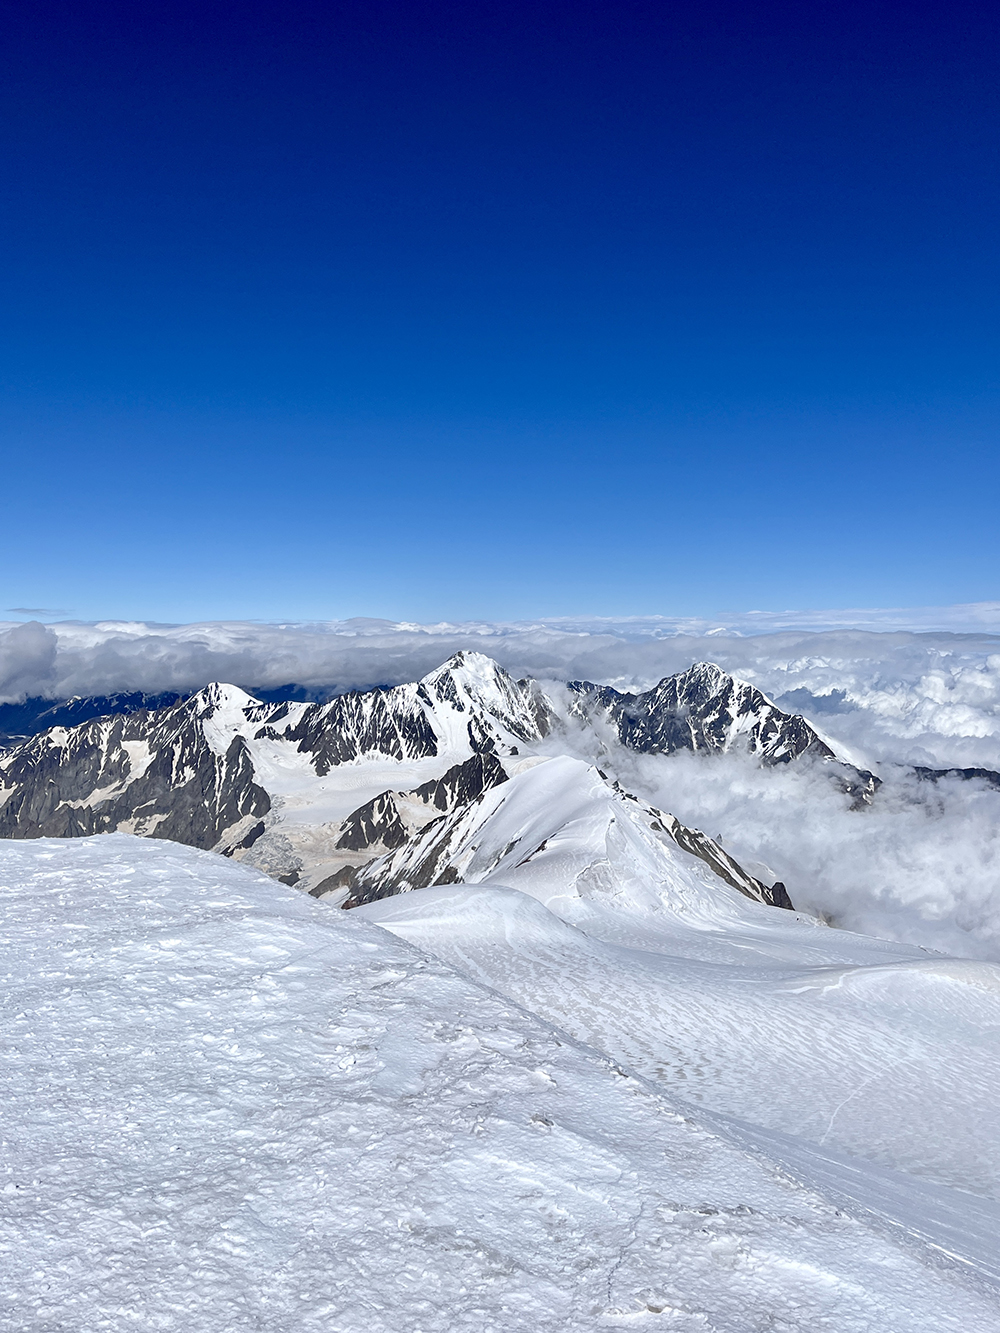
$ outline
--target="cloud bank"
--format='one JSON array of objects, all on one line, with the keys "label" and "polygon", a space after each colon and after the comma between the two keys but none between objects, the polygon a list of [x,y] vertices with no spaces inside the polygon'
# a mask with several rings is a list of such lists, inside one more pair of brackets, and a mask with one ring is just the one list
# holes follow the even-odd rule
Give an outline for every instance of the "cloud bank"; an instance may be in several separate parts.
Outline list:
[{"label": "cloud bank", "polygon": [[855,812],[818,764],[762,770],[739,755],[710,759],[686,754],[668,757],[618,755],[615,767],[623,784],[713,836],[721,835],[725,847],[753,873],[785,882],[797,907],[824,917],[839,927],[966,956],[1000,960],[1000,793],[979,782],[946,779],[933,784],[920,781],[906,770],[883,770],[883,784],[871,808]]},{"label": "cloud bank", "polygon": [[[867,629],[826,624],[835,613],[816,613],[817,628],[770,626],[768,633],[749,632],[762,618],[751,612],[735,625],[665,618],[417,625],[368,620],[312,624],[218,623],[166,626],[136,622],[0,624],[0,702],[19,702],[30,695],[55,699],[128,690],[191,690],[217,679],[262,690],[294,683],[315,690],[362,688],[417,679],[461,647],[487,652],[513,673],[547,680],[588,679],[626,689],[644,689],[665,675],[707,659],[757,685],[791,711],[803,713],[822,732],[869,766],[889,761],[945,766],[1000,767],[1000,633],[966,630]],[[913,618],[966,624],[1000,617],[1000,603],[907,614]]]}]

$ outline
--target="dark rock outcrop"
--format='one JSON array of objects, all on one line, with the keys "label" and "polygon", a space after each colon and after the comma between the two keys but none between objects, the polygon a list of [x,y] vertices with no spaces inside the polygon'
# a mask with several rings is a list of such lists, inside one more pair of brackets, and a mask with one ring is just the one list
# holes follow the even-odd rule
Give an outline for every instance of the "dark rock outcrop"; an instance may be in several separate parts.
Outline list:
[{"label": "dark rock outcrop", "polygon": [[916,765],[913,770],[921,780],[935,783],[943,779],[953,778],[965,781],[979,780],[992,787],[1000,790],[1000,773],[992,770],[976,767],[936,769]]},{"label": "dark rock outcrop", "polygon": [[222,754],[211,746],[201,722],[220,706],[219,687],[211,687],[188,700],[154,713],[143,711],[94,720],[68,730],[56,728],[8,752],[0,766],[0,782],[9,793],[0,808],[0,837],[78,836],[120,830],[179,841],[200,848],[214,848],[226,830],[248,818],[265,816],[271,808],[270,796],[256,781],[249,749],[242,736],[233,736]]}]

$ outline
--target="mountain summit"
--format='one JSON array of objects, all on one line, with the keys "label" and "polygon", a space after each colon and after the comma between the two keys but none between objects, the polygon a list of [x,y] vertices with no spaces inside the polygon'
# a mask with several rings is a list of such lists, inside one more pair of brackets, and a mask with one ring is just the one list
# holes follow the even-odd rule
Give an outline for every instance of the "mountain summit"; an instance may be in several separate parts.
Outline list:
[{"label": "mountain summit", "polygon": [[698,662],[682,672],[662,679],[655,687],[643,693],[624,693],[588,682],[571,682],[569,688],[575,695],[574,712],[588,719],[606,719],[614,729],[619,742],[628,749],[649,754],[671,754],[681,750],[708,753],[740,751],[755,756],[764,767],[787,763],[806,756],[836,765],[838,779],[858,804],[869,802],[878,786],[877,777],[844,761],[802,716],[785,712],[754,685],[737,680],[714,663]]}]

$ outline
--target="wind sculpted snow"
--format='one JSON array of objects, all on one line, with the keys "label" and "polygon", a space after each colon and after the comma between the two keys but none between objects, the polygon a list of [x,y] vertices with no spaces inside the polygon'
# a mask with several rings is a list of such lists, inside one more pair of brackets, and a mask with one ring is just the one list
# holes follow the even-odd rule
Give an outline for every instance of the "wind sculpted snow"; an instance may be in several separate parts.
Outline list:
[{"label": "wind sculpted snow", "polygon": [[708,1130],[659,1091],[443,962],[352,913],[339,912],[230,861],[174,844],[115,835],[0,844],[5,937],[4,1031],[8,1039],[0,1239],[4,1259],[0,1327],[18,1333],[129,1327],[180,1332],[456,1333],[666,1327],[683,1332],[989,1333],[1000,1326],[995,1293],[926,1249],[852,1217],[717,1127]]},{"label": "wind sculpted snow", "polygon": [[947,958],[819,927],[803,919],[735,900],[718,911],[710,899],[672,901],[667,893],[659,910],[627,910],[628,903],[591,886],[574,896],[562,883],[520,880],[527,892],[501,887],[499,875],[474,887],[454,885],[402,895],[356,910],[642,1073],[672,1093],[706,1107],[942,1185],[1000,1199],[1000,1140],[996,1132],[993,1091],[1000,1079],[1000,968],[992,964]]}]

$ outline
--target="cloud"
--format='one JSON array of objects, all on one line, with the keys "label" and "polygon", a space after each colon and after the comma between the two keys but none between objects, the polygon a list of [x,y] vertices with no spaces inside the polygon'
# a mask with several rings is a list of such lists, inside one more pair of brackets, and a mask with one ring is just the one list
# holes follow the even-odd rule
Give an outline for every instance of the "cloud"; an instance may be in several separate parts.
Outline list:
[{"label": "cloud", "polygon": [[66,615],[71,613],[66,609],[60,609],[36,607],[31,608],[23,607],[14,607],[6,609],[8,613],[30,615],[43,615],[47,616]]},{"label": "cloud", "polygon": [[615,765],[622,782],[680,818],[723,838],[724,846],[751,871],[784,881],[797,907],[826,917],[839,927],[966,956],[1000,959],[1000,793],[982,784],[955,779],[926,784],[900,768],[883,772],[884,782],[871,809],[855,812],[817,764],[762,770],[741,755],[707,759],[687,754],[668,757],[619,756]]},{"label": "cloud", "polygon": [[912,770],[896,765],[883,767],[883,782],[870,808],[851,809],[851,797],[840,790],[823,762],[806,759],[766,769],[746,754],[704,755],[684,751],[671,756],[638,754],[620,747],[607,723],[584,723],[571,717],[544,745],[551,753],[568,753],[594,763],[629,790],[715,838],[751,873],[770,883],[781,879],[798,908],[842,928],[963,956],[1000,960],[1000,792],[981,781],[950,778],[931,783],[919,780]]},{"label": "cloud", "polygon": [[139,622],[61,623],[47,627],[40,657],[26,655],[27,638],[10,638],[23,630],[37,636],[42,626],[0,625],[0,700],[19,700],[29,693],[54,698],[132,690],[158,691],[195,689],[215,679],[253,688],[276,688],[293,682],[312,689],[349,690],[416,679],[462,647],[490,654],[515,674],[557,681],[580,678],[638,690],[703,658],[751,681],[793,711],[801,711],[839,747],[849,749],[863,763],[905,762],[942,766],[1000,767],[1000,635],[966,632],[877,631],[852,628],[777,630],[766,634],[692,629],[692,621],[645,620],[556,620],[499,624],[480,622],[424,626],[365,619],[323,624],[223,622],[188,625],[158,625]]},{"label": "cloud", "polygon": [[58,639],[51,629],[33,621],[11,627],[0,636],[0,702],[21,700],[28,694],[43,694],[55,686]]}]

